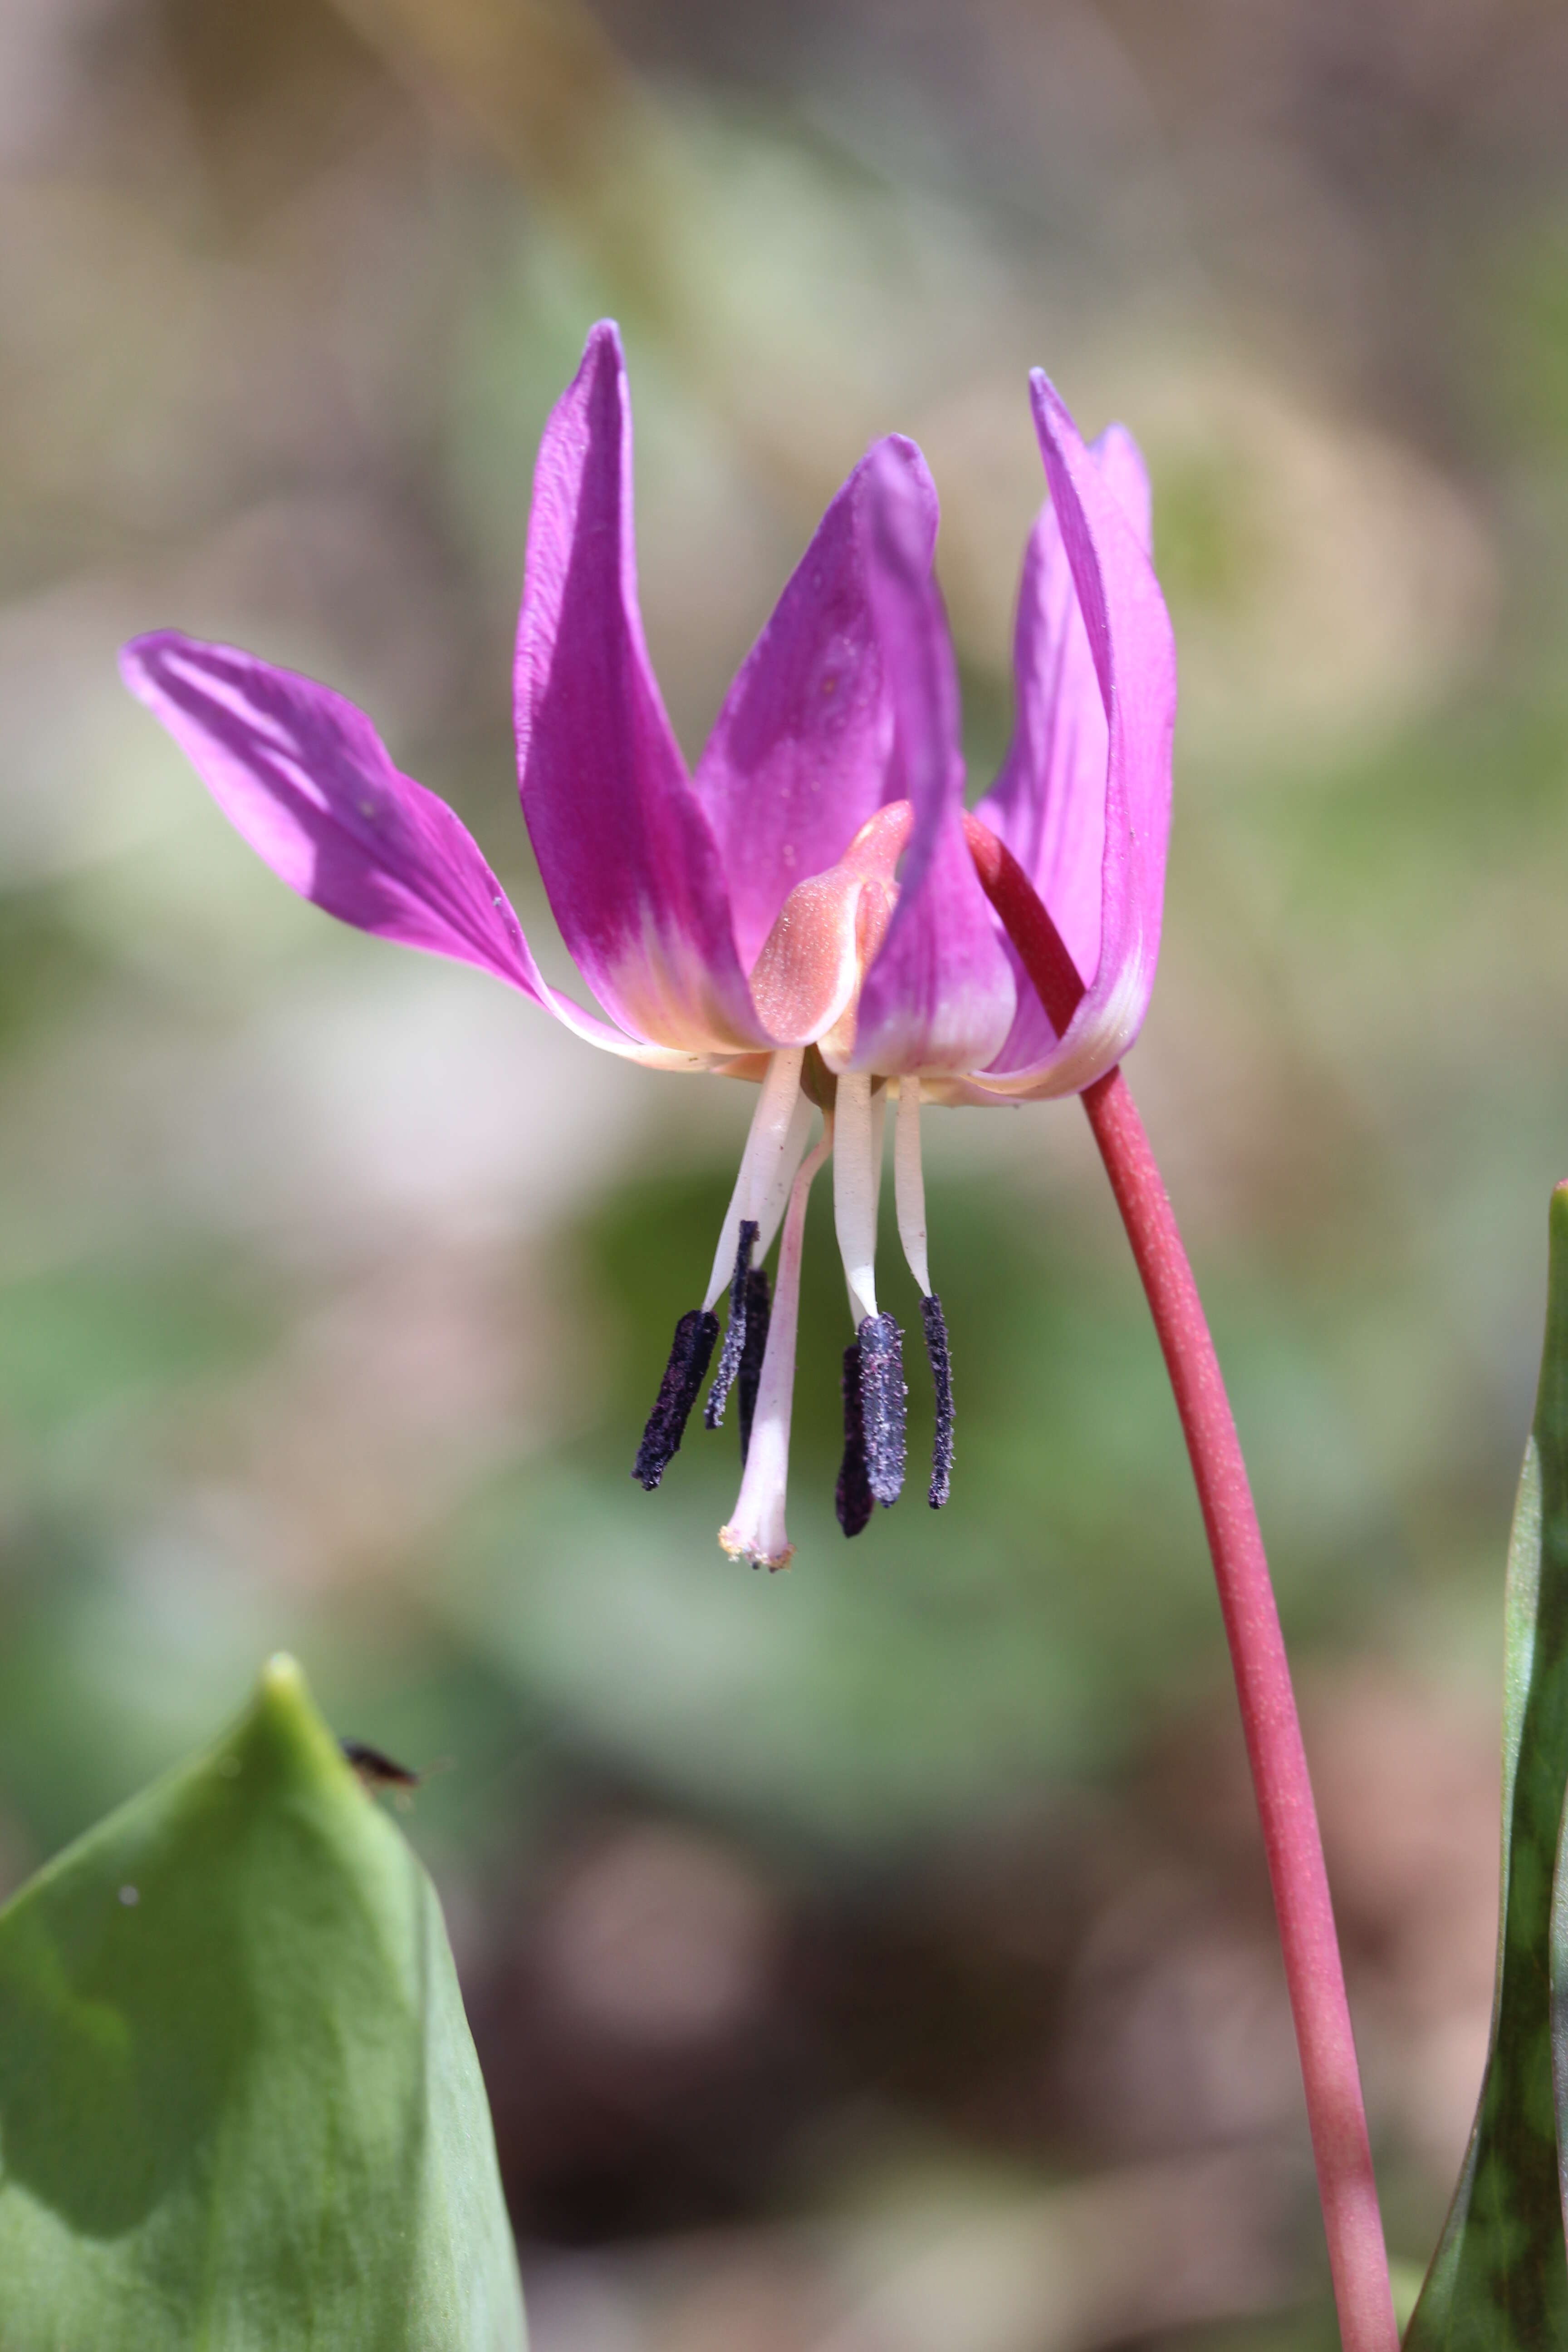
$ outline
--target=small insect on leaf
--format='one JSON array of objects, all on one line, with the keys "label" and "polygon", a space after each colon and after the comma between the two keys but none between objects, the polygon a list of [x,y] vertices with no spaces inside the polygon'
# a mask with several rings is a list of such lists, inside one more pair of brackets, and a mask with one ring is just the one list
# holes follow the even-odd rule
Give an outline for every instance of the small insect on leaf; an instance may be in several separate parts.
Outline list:
[{"label": "small insect on leaf", "polygon": [[425,1775],[397,1762],[380,1749],[363,1741],[344,1738],[339,1743],[342,1754],[368,1789],[391,1790],[399,1805],[406,1807]]}]

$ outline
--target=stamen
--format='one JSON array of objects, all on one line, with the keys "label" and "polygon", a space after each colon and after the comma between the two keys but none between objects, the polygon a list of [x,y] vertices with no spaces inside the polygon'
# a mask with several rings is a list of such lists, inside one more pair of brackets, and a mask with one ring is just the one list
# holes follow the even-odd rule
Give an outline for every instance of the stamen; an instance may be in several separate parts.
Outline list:
[{"label": "stamen", "polygon": [[898,1227],[906,1259],[922,1295],[931,1295],[931,1286],[929,1274],[926,1212],[920,1131],[920,1078],[906,1075],[899,1079],[899,1097],[894,1151],[895,1199]]},{"label": "stamen", "polygon": [[670,1460],[679,1448],[689,1415],[705,1376],[718,1335],[718,1318],[708,1309],[694,1309],[680,1317],[654,1408],[647,1420],[632,1474],[647,1492],[657,1488]]},{"label": "stamen", "polygon": [[753,1423],[740,1493],[732,1519],[721,1530],[719,1541],[727,1553],[774,1570],[786,1567],[792,1555],[784,1521],[805,1210],[812,1181],[832,1146],[830,1123],[795,1177],[784,1222],[771,1323],[759,1382]]},{"label": "stamen", "polygon": [[884,1144],[889,1093],[885,1082],[874,1087],[870,1106],[870,1167],[875,1216],[879,1208],[884,1160]]},{"label": "stamen", "polygon": [[805,1048],[776,1051],[763,1078],[732,1195],[722,1224],[703,1307],[711,1310],[731,1281],[742,1221],[752,1218],[758,1225],[758,1257],[764,1255],[777,1232],[808,1129],[813,1107],[801,1092],[800,1079]]},{"label": "stamen", "polygon": [[902,1371],[901,1331],[890,1314],[867,1316],[858,1328],[864,1442],[868,1486],[875,1500],[887,1508],[897,1500],[903,1483],[906,1457],[906,1389]]},{"label": "stamen", "polygon": [[756,1220],[745,1219],[741,1223],[735,1260],[731,1281],[728,1321],[719,1367],[704,1407],[704,1425],[711,1431],[721,1426],[729,1392],[740,1370],[746,1340],[748,1278],[752,1270],[752,1258],[759,1230]]},{"label": "stamen", "polygon": [[935,1427],[932,1470],[928,1499],[932,1508],[940,1508],[949,1500],[953,1451],[953,1406],[949,1344],[942,1308],[930,1283],[926,1212],[920,1134],[920,1080],[908,1075],[900,1079],[895,1149],[895,1201],[900,1239],[908,1264],[922,1293],[921,1312],[935,1399]]},{"label": "stamen", "polygon": [[762,1264],[778,1232],[787,1204],[793,1181],[804,1155],[816,1105],[803,1090],[796,1095],[787,1128],[771,1162],[760,1171],[755,1213],[759,1236],[753,1253],[753,1264]]},{"label": "stamen", "polygon": [[742,1466],[749,1453],[752,1426],[771,1319],[772,1300],[768,1276],[762,1267],[753,1267],[747,1276],[745,1343],[737,1377],[737,1405]]},{"label": "stamen", "polygon": [[873,1158],[874,1137],[880,1131],[873,1126],[870,1073],[846,1071],[838,1076],[836,1103],[835,1177],[835,1223],[850,1297],[851,1312],[858,1326],[877,1316],[874,1265],[880,1174],[879,1156]]},{"label": "stamen", "polygon": [[871,1517],[873,1499],[869,1483],[866,1447],[860,1344],[858,1339],[844,1350],[842,1375],[845,1443],[844,1453],[836,1489],[836,1513],[845,1537],[852,1538],[864,1530]]},{"label": "stamen", "polygon": [[948,1337],[940,1297],[930,1292],[921,1299],[921,1314],[934,1391],[935,1422],[932,1471],[928,1499],[932,1509],[942,1508],[949,1499],[953,1453],[954,1414]]}]

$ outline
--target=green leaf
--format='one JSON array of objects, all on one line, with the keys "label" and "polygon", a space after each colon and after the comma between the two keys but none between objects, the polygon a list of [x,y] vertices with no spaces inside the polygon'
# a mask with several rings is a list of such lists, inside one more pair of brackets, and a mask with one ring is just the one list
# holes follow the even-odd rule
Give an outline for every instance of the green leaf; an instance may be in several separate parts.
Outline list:
[{"label": "green leaf", "polygon": [[1535,1419],[1521,1475],[1509,1556],[1506,1612],[1501,1926],[1489,2055],[1472,2137],[1450,2212],[1405,2341],[1408,2352],[1532,2352],[1568,2342],[1568,2278],[1559,2170],[1553,2080],[1552,1987],[1568,1982],[1562,1884],[1553,1922],[1553,1883],[1568,1778],[1568,1186],[1559,1186],[1552,1202],[1547,1322]]},{"label": "green leaf", "polygon": [[209,1753],[166,1777],[70,1846],[0,1911],[0,2341],[8,2352],[521,2352],[521,2302],[487,2105],[435,1891],[399,1832],[346,1764],[290,1659],[271,1661],[247,1714]]}]

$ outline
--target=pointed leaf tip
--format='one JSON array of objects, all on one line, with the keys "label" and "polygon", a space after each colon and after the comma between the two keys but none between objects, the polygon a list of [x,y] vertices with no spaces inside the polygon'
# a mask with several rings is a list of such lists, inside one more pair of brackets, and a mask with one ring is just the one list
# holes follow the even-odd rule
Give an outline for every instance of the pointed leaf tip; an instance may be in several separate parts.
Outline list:
[{"label": "pointed leaf tip", "polygon": [[302,1670],[290,1654],[279,1651],[268,1660],[262,1670],[258,1687],[258,1696],[267,1700],[310,1706],[310,1696]]}]

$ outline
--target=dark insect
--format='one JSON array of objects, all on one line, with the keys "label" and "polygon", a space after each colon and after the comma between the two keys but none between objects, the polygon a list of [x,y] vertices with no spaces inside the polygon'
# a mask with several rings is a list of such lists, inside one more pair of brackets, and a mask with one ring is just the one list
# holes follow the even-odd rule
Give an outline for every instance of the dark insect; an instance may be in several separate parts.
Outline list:
[{"label": "dark insect", "polygon": [[424,1775],[397,1762],[375,1747],[353,1738],[342,1738],[339,1744],[344,1757],[368,1788],[388,1790],[398,1793],[400,1801],[406,1802],[409,1794],[419,1786]]}]

